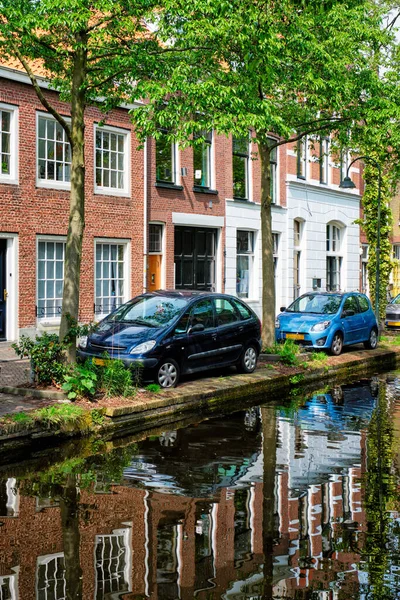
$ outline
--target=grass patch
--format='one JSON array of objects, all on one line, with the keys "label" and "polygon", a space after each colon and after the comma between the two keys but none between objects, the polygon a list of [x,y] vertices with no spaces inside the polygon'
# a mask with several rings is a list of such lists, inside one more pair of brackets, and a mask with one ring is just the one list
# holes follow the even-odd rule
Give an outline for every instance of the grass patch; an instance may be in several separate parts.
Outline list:
[{"label": "grass patch", "polygon": [[322,365],[326,363],[329,357],[328,356],[325,352],[320,351],[313,351],[310,355],[310,360],[318,365]]}]

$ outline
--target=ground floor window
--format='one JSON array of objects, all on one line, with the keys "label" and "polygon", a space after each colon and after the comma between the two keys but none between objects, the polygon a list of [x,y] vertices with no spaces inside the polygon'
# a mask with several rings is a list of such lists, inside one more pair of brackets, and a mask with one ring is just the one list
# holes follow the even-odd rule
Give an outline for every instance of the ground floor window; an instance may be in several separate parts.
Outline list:
[{"label": "ground floor window", "polygon": [[40,318],[48,318],[57,317],[61,315],[64,276],[65,241],[51,241],[39,240],[38,246],[37,285],[37,316]]},{"label": "ground floor window", "polygon": [[254,232],[250,231],[237,230],[237,285],[236,289],[238,297],[245,298],[250,298],[251,280],[253,270],[254,254]]},{"label": "ground floor window", "polygon": [[333,256],[327,256],[327,271],[326,273],[327,291],[337,291],[341,289],[341,265],[342,261],[341,257]]},{"label": "ground floor window", "polygon": [[128,576],[129,564],[129,554],[127,546],[127,538],[125,530],[121,530],[110,535],[100,535],[96,536],[95,558],[96,576],[96,588],[95,599],[100,600],[104,598],[119,597],[119,594],[128,593],[130,590],[130,584]]},{"label": "ground floor window", "polygon": [[294,299],[298,298],[300,294],[300,267],[301,251],[295,249],[294,254],[294,263],[293,267],[294,279]]},{"label": "ground floor window", "polygon": [[37,593],[37,598],[40,600],[66,600],[67,597],[66,590],[65,567],[64,554],[55,554],[38,558],[37,571],[37,579],[36,583]]},{"label": "ground floor window", "polygon": [[273,257],[274,271],[274,275],[275,281],[277,276],[278,263],[278,259],[279,239],[279,235],[278,233],[274,233],[272,234],[273,242]]},{"label": "ground floor window", "polygon": [[96,279],[95,284],[95,314],[108,314],[123,303],[125,299],[125,289],[126,267],[125,262],[126,244],[120,243],[108,243],[96,242],[95,261],[95,275]]}]

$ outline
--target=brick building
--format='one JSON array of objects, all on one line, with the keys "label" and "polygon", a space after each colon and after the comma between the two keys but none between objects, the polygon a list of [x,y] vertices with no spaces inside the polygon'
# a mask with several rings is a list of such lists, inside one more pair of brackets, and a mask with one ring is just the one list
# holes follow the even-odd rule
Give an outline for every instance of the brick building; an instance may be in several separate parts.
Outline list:
[{"label": "brick building", "polygon": [[[85,321],[98,320],[121,303],[145,290],[164,288],[212,290],[240,295],[260,314],[262,293],[260,215],[260,174],[255,145],[250,138],[232,139],[206,132],[202,144],[182,150],[166,139],[150,140],[140,150],[129,118],[128,107],[112,111],[106,118],[95,107],[86,110],[86,225],[83,245],[80,320]],[[21,334],[56,329],[60,319],[63,279],[63,261],[69,211],[70,149],[62,128],[43,109],[27,77],[16,62],[0,66],[0,211],[0,339],[14,340]],[[340,190],[339,185],[348,161],[347,156],[337,165],[330,155],[328,139],[283,146],[274,152],[271,163],[276,301],[276,310],[309,289],[332,289],[351,290],[359,288],[359,227],[353,223],[360,213],[358,192]],[[42,77],[39,82],[48,97],[68,120],[69,106],[60,102]],[[351,174],[359,185],[359,170],[353,166]]]}]

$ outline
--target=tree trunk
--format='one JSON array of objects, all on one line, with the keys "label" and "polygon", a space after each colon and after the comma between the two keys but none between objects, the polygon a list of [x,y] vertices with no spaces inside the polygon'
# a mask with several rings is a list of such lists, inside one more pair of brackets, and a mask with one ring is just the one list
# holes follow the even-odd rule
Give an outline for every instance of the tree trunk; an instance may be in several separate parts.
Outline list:
[{"label": "tree trunk", "polygon": [[69,475],[60,498],[60,507],[62,528],[63,544],[65,566],[66,596],[67,600],[82,600],[82,570],[80,562],[80,542],[79,519],[79,496],[76,478],[76,475]]},{"label": "tree trunk", "polygon": [[275,517],[274,513],[275,501],[275,482],[276,460],[276,410],[274,406],[261,407],[263,443],[263,526],[264,580],[264,591],[263,598],[270,600],[273,598],[273,554],[275,539],[278,534],[275,530]]},{"label": "tree trunk", "polygon": [[[71,110],[71,136],[72,142],[71,149],[72,155],[71,176],[70,211],[65,255],[64,274],[64,282],[60,331],[59,338],[63,341],[71,326],[78,323],[79,309],[80,275],[83,236],[85,224],[84,217],[85,192],[84,188],[85,182],[84,141],[85,122],[84,124],[85,96],[83,85],[86,75],[87,52],[85,34],[81,34],[81,48],[76,52],[72,85]],[[68,362],[74,362],[76,357],[76,338],[72,336],[67,355]]]},{"label": "tree trunk", "polygon": [[262,340],[264,348],[272,346],[275,341],[275,286],[274,275],[273,252],[272,222],[271,211],[271,180],[270,159],[271,149],[267,143],[259,143],[258,147],[261,169],[261,241],[262,263]]}]

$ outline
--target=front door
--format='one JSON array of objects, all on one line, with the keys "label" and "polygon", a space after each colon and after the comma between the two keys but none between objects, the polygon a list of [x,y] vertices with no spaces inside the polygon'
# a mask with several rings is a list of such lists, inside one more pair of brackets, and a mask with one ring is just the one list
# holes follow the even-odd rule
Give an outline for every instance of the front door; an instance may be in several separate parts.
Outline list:
[{"label": "front door", "polygon": [[215,264],[216,242],[216,230],[207,228],[181,227],[175,227],[175,241],[174,245],[175,265],[175,288],[180,289],[214,291],[215,287]]},{"label": "front door", "polygon": [[3,239],[2,241],[0,238],[0,340],[6,340],[6,301],[7,297],[6,282],[6,256],[7,240]]}]

